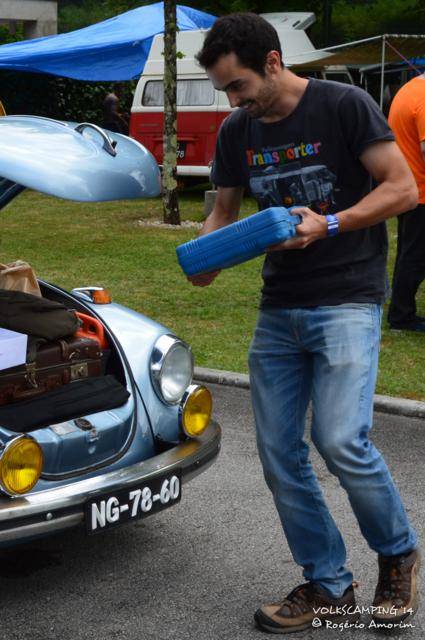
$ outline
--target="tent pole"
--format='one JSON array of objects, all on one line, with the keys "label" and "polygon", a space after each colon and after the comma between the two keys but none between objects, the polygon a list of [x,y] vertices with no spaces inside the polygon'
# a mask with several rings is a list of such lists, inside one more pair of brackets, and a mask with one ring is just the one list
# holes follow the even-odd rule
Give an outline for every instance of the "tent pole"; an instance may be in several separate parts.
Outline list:
[{"label": "tent pole", "polygon": [[383,109],[384,87],[384,78],[385,56],[386,34],[385,36],[385,33],[382,37],[382,46],[381,67],[381,77],[380,98],[380,106],[381,112]]}]

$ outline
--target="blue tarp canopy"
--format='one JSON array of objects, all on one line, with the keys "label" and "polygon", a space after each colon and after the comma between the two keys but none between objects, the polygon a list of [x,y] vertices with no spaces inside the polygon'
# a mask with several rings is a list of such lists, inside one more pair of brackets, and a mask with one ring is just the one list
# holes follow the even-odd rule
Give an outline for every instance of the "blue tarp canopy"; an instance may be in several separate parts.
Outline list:
[{"label": "blue tarp canopy", "polygon": [[[40,72],[89,81],[120,81],[138,78],[143,70],[154,35],[164,32],[164,12],[163,1],[134,9],[107,20],[76,31],[30,40],[0,46],[0,69],[11,69],[30,72]],[[177,5],[177,23],[180,30],[209,29],[215,20],[215,16],[181,5]]]}]

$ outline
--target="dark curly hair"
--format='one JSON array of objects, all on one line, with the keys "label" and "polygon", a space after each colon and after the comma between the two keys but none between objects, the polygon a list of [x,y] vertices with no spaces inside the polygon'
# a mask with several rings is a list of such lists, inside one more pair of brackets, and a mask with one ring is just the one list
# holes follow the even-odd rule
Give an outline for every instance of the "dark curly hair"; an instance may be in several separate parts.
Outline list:
[{"label": "dark curly hair", "polygon": [[277,31],[271,24],[261,17],[252,13],[233,13],[217,19],[207,34],[202,48],[195,57],[199,64],[206,69],[214,65],[222,54],[235,53],[241,65],[251,69],[263,77],[265,76],[265,70],[266,58],[269,51],[274,50],[278,51],[282,61],[282,51]]}]

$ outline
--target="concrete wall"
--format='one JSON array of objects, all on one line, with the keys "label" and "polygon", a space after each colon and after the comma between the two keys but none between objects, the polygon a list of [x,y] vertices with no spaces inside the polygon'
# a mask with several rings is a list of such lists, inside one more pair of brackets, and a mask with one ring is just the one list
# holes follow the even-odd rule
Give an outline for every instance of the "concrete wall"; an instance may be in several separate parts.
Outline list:
[{"label": "concrete wall", "polygon": [[0,0],[0,22],[5,23],[9,23],[12,30],[15,23],[19,22],[23,23],[24,29],[24,34],[26,39],[41,37],[57,33],[57,1],[49,0]]}]

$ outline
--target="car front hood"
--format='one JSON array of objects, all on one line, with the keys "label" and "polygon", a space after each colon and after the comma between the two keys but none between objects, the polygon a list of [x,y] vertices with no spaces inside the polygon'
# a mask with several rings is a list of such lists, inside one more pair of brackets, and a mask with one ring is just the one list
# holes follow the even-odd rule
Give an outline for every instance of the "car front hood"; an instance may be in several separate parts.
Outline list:
[{"label": "car front hood", "polygon": [[81,201],[103,201],[157,196],[160,192],[160,173],[155,159],[144,147],[134,140],[122,135],[106,131],[87,123],[79,125],[33,116],[5,116],[0,119],[0,176],[14,183],[62,198]]}]

